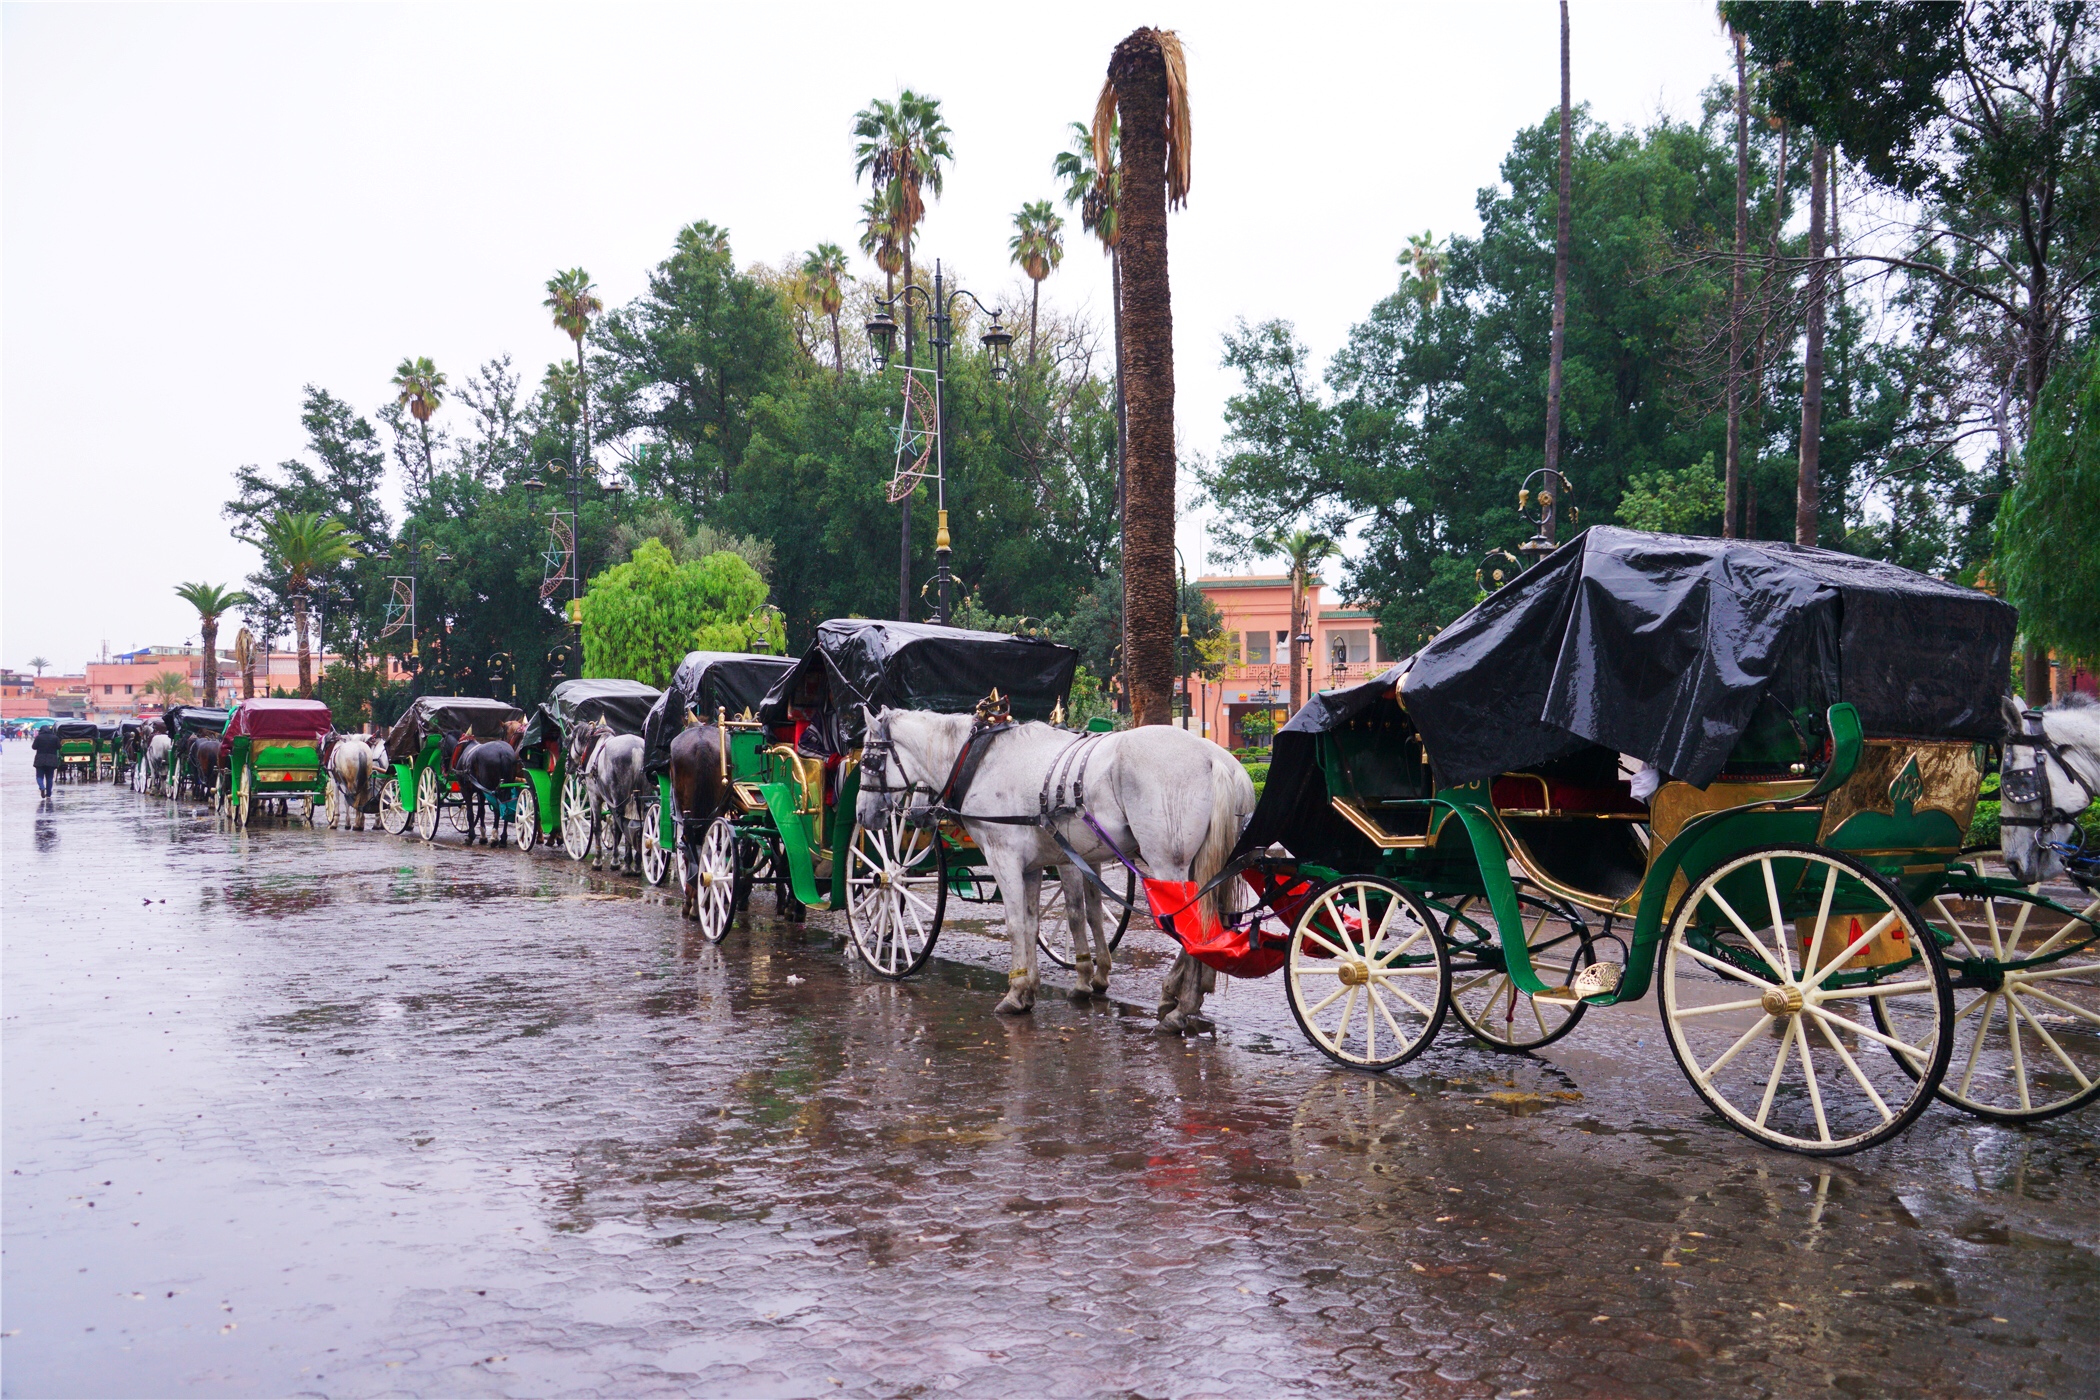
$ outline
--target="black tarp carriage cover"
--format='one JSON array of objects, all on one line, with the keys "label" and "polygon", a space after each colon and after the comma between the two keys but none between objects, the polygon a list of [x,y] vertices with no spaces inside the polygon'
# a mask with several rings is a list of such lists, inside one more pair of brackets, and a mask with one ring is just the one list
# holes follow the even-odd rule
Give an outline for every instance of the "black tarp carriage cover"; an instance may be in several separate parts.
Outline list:
[{"label": "black tarp carriage cover", "polygon": [[195,706],[177,706],[166,711],[163,717],[167,732],[172,735],[217,734],[222,733],[230,711],[224,708],[211,708]]},{"label": "black tarp carriage cover", "polygon": [[500,739],[505,723],[522,720],[522,712],[515,706],[491,698],[424,696],[416,699],[386,735],[386,746],[391,763],[411,763],[432,734],[459,737],[469,732],[484,740]]},{"label": "black tarp carriage cover", "polygon": [[59,720],[54,726],[62,741],[91,740],[98,740],[100,736],[100,727],[96,722],[83,720]]},{"label": "black tarp carriage cover", "polygon": [[1406,666],[1404,662],[1374,678],[1348,687],[1314,694],[1272,738],[1269,770],[1256,808],[1234,852],[1235,858],[1281,843],[1301,858],[1326,859],[1334,852],[1362,845],[1362,840],[1333,809],[1316,751],[1317,737],[1361,717],[1400,720],[1396,689]]},{"label": "black tarp carriage cover", "polygon": [[1069,694],[1078,658],[1076,650],[1043,639],[925,624],[837,618],[820,624],[815,642],[788,675],[766,697],[758,715],[769,725],[787,723],[792,710],[804,710],[811,722],[802,746],[816,753],[845,753],[859,743],[862,705],[955,713],[968,711],[995,689],[1010,699],[1013,715],[1023,720],[1047,720]]},{"label": "black tarp carriage cover", "polygon": [[1764,701],[1816,734],[1830,703],[1854,704],[1869,735],[1987,740],[2000,737],[2017,613],[1990,595],[1878,561],[1787,543],[1676,536],[1594,526],[1454,622],[1401,666],[1401,699],[1444,783],[1463,783],[1533,766],[1596,744],[1640,758],[1670,776],[1703,788],[1717,776]]},{"label": "black tarp carriage cover", "polygon": [[522,740],[523,747],[531,748],[549,740],[560,741],[577,725],[601,719],[617,734],[641,734],[647,714],[663,693],[643,682],[612,678],[582,678],[562,682],[530,713]]},{"label": "black tarp carriage cover", "polygon": [[654,775],[667,769],[670,744],[690,717],[712,723],[720,713],[733,720],[748,711],[755,714],[771,688],[796,666],[796,658],[757,654],[696,651],[689,653],[675,671],[668,688],[650,710],[643,727],[645,771]]}]

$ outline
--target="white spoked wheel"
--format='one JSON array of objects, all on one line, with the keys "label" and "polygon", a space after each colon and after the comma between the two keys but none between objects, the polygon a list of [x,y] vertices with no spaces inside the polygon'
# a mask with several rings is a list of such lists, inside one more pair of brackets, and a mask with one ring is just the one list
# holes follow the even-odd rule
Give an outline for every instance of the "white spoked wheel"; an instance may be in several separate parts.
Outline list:
[{"label": "white spoked wheel", "polygon": [[846,914],[855,949],[869,969],[884,979],[900,980],[918,971],[932,955],[947,903],[945,856],[937,830],[907,826],[903,812],[891,812],[873,829],[856,824],[849,847],[846,881]]},{"label": "white spoked wheel", "polygon": [[727,817],[718,816],[709,825],[699,845],[697,871],[685,871],[682,844],[680,849],[681,885],[690,882],[695,885],[695,901],[700,934],[710,942],[719,943],[727,934],[733,917],[736,882],[735,857],[735,828]]},{"label": "white spoked wheel", "polygon": [[399,836],[407,831],[411,823],[411,816],[402,803],[400,782],[397,774],[390,774],[382,782],[378,796],[378,819],[382,830],[391,835]]},{"label": "white spoked wheel", "polygon": [[[1046,872],[1041,886],[1037,943],[1040,954],[1058,967],[1073,968],[1068,918],[1062,883],[1052,870]],[[1115,863],[1104,874],[1104,881],[1110,889],[1123,896],[1125,903],[1119,907],[1112,900],[1103,899],[1102,915],[1108,946],[1112,951],[1118,948],[1130,922],[1132,902],[1136,897],[1136,876],[1126,867]]]},{"label": "white spoked wheel", "polygon": [[1330,1059],[1353,1068],[1384,1071],[1405,1063],[1429,1044],[1444,1019],[1450,1001],[1451,973],[1444,938],[1434,916],[1416,895],[1386,881],[1369,877],[1346,877],[1326,887],[1306,905],[1292,929],[1285,966],[1286,990],[1291,1009],[1306,1037]]},{"label": "white spoked wheel", "polygon": [[2037,894],[1993,893],[1937,896],[1920,910],[1936,932],[1947,936],[1942,949],[1952,961],[1955,981],[1954,1046],[1938,1097],[1977,1116],[1999,1121],[2037,1121],[2077,1109],[2100,1097],[2100,900],[2094,900],[2082,917],[2048,904]]},{"label": "white spoked wheel", "polygon": [[579,862],[588,858],[597,837],[597,816],[587,788],[580,775],[570,774],[564,779],[560,800],[560,823],[563,846],[570,859]]},{"label": "white spoked wheel", "polygon": [[673,856],[662,844],[662,811],[659,799],[643,803],[641,822],[641,852],[643,875],[649,885],[663,886],[671,871]]},{"label": "white spoked wheel", "polygon": [[472,800],[463,789],[458,802],[446,808],[448,818],[455,832],[464,835],[468,832],[470,811],[469,804]]},{"label": "white spoked wheel", "polygon": [[540,821],[537,791],[529,777],[515,790],[516,801],[512,839],[517,850],[528,853],[535,848],[540,834]]},{"label": "white spoked wheel", "polygon": [[1787,846],[1754,850],[1722,863],[1689,887],[1672,916],[1661,971],[1661,1015],[1673,1053],[1696,1092],[1734,1127],[1766,1145],[1813,1155],[1839,1155],[1884,1143],[1908,1126],[1928,1105],[1946,1069],[1952,1045],[1953,996],[1937,943],[1902,893],[1856,859],[1821,848]]},{"label": "white spoked wheel", "polygon": [[[1539,1002],[1516,987],[1506,971],[1494,918],[1486,899],[1469,895],[1455,905],[1444,930],[1453,966],[1452,1011],[1468,1032],[1492,1048],[1515,1052],[1534,1050],[1558,1040],[1573,1030],[1587,1008],[1588,1002]],[[1569,986],[1578,970],[1596,961],[1589,931],[1565,909],[1525,895],[1519,903],[1532,968],[1548,986]]]},{"label": "white spoked wheel", "polygon": [[435,767],[425,767],[419,777],[416,795],[415,821],[418,834],[426,843],[434,842],[438,831],[442,812],[440,794],[440,784]]}]

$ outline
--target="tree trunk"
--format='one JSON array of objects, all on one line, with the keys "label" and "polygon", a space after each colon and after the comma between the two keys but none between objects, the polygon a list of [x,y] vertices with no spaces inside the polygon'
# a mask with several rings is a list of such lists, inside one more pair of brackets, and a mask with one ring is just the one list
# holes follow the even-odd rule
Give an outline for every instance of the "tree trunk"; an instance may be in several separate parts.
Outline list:
[{"label": "tree trunk", "polygon": [[1306,585],[1304,566],[1294,561],[1291,574],[1290,636],[1287,644],[1290,663],[1290,708],[1294,714],[1304,705],[1305,699],[1301,681],[1301,662],[1298,637],[1307,630],[1304,623]]},{"label": "tree trunk", "polygon": [[1748,140],[1748,104],[1745,38],[1739,33],[1735,35],[1737,86],[1736,102],[1737,181],[1735,211],[1735,235],[1730,301],[1729,357],[1726,375],[1726,430],[1723,538],[1738,538],[1741,532],[1739,511],[1741,472],[1742,388],[1742,339],[1748,227],[1749,153]]},{"label": "tree trunk", "polygon": [[1826,268],[1825,262],[1827,150],[1819,139],[1812,144],[1811,173],[1810,263],[1803,372],[1801,432],[1799,446],[1795,533],[1795,544],[1812,546],[1817,543],[1820,484],[1820,442],[1824,385]]},{"label": "tree trunk", "polygon": [[[907,496],[901,504],[899,602],[898,621],[911,621],[911,497]],[[913,284],[913,266],[910,249],[912,229],[903,229],[904,284],[903,321],[907,373],[906,412],[910,401],[909,368],[915,364],[914,320],[908,293]]]},{"label": "tree trunk", "polygon": [[418,418],[419,433],[425,465],[425,473],[422,484],[423,490],[427,493],[434,477],[434,464],[427,419]]},{"label": "tree trunk", "polygon": [[1118,93],[1121,134],[1120,246],[1126,262],[1124,320],[1120,366],[1127,402],[1127,444],[1123,565],[1127,679],[1136,725],[1166,724],[1171,721],[1175,606],[1174,555],[1176,462],[1174,424],[1175,395],[1166,200],[1167,80],[1165,62],[1154,31],[1140,28],[1116,46],[1108,71]]},{"label": "tree trunk", "polygon": [[[1765,309],[1756,342],[1755,371],[1752,399],[1758,406],[1755,422],[1757,427],[1756,440],[1762,441],[1764,380],[1767,347],[1765,322],[1769,322],[1779,294],[1779,246],[1786,215],[1786,185],[1788,128],[1780,124],[1774,195],[1774,210],[1769,242],[1765,277],[1760,286],[1760,299]],[[1739,516],[1743,538],[1755,538],[1757,534],[1757,505],[1754,480],[1745,479],[1744,497]]]},{"label": "tree trunk", "polygon": [[200,618],[200,629],[204,648],[202,672],[204,688],[204,703],[206,707],[216,707],[217,701],[218,675],[216,652],[216,641],[218,630],[217,618]]},{"label": "tree trunk", "polygon": [[2053,696],[2052,669],[2048,649],[2030,641],[2026,649],[2024,661],[2023,698],[2029,707],[2039,708],[2050,702]]},{"label": "tree trunk", "polygon": [[311,698],[311,661],[309,643],[307,603],[305,595],[303,591],[292,594],[298,662],[299,698]]},{"label": "tree trunk", "polygon": [[843,362],[842,341],[838,311],[832,311],[830,315],[834,343],[835,377],[843,380]]},{"label": "tree trunk", "polygon": [[581,427],[582,431],[582,460],[576,465],[579,471],[585,471],[591,459],[591,429],[589,395],[585,372],[585,364],[582,346],[583,340],[580,335],[575,341],[578,373],[578,385]]},{"label": "tree trunk", "polygon": [[1036,365],[1038,342],[1038,321],[1040,290],[1040,279],[1032,279],[1030,336],[1029,349],[1029,364],[1032,369]]},{"label": "tree trunk", "polygon": [[1549,544],[1555,540],[1558,510],[1564,494],[1560,488],[1561,432],[1567,288],[1569,271],[1572,131],[1568,0],[1560,0],[1560,67],[1561,89],[1557,188],[1556,243],[1544,457],[1546,492],[1551,492],[1551,503],[1541,509],[1541,531]]},{"label": "tree trunk", "polygon": [[[1119,523],[1124,517],[1126,500],[1127,422],[1122,371],[1122,286],[1120,249],[1112,245],[1110,249],[1112,288],[1112,331],[1115,360],[1114,382],[1115,442],[1115,513]],[[1129,634],[1127,613],[1119,607],[1118,612],[1119,627],[1118,654],[1126,660],[1129,654]]]}]

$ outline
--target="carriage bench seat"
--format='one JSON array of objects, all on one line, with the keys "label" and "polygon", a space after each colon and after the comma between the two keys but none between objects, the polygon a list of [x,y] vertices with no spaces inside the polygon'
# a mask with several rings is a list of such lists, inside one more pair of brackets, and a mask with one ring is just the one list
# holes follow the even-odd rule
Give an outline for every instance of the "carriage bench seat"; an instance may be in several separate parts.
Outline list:
[{"label": "carriage bench seat", "polygon": [[1605,785],[1578,785],[1525,772],[1499,776],[1492,785],[1492,801],[1502,815],[1538,818],[1567,817],[1646,821],[1649,816],[1648,806],[1632,796],[1629,783],[1624,779]]}]

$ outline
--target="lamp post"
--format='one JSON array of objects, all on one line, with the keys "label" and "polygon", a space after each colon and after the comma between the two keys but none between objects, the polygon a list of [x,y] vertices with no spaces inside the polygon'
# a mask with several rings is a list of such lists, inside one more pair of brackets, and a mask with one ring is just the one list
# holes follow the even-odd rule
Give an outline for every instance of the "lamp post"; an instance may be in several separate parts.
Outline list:
[{"label": "lamp post", "polygon": [[[1534,536],[1517,547],[1533,563],[1557,547],[1557,531],[1564,495],[1571,486],[1565,474],[1557,469],[1541,468],[1528,475],[1518,493],[1518,513],[1535,525]],[[1579,523],[1579,508],[1569,505],[1566,512],[1570,523]]]},{"label": "lamp post", "polygon": [[[878,312],[865,323],[880,371],[886,369],[898,323],[890,314],[893,309],[909,310],[909,300],[915,292],[926,308],[935,356],[933,371],[933,449],[935,469],[937,521],[935,550],[938,586],[937,619],[943,626],[948,623],[952,544],[945,505],[945,382],[953,325],[953,303],[964,296],[991,318],[992,326],[979,338],[991,362],[991,373],[995,382],[1006,377],[1006,358],[1014,336],[1000,324],[1000,313],[960,286],[948,287],[941,262],[937,259],[933,290],[909,283],[892,298],[876,300]],[[909,543],[910,497],[915,481],[903,496],[900,547],[900,620],[909,621],[911,564]],[[909,416],[911,393],[909,376],[922,371],[916,365],[906,365],[907,382],[904,413]]]},{"label": "lamp post", "polygon": [[1305,656],[1306,674],[1305,698],[1308,703],[1312,697],[1314,689],[1314,676],[1316,660],[1312,652],[1313,638],[1309,630],[1309,624],[1301,624],[1301,630],[1296,638],[1296,644],[1301,654]]}]

